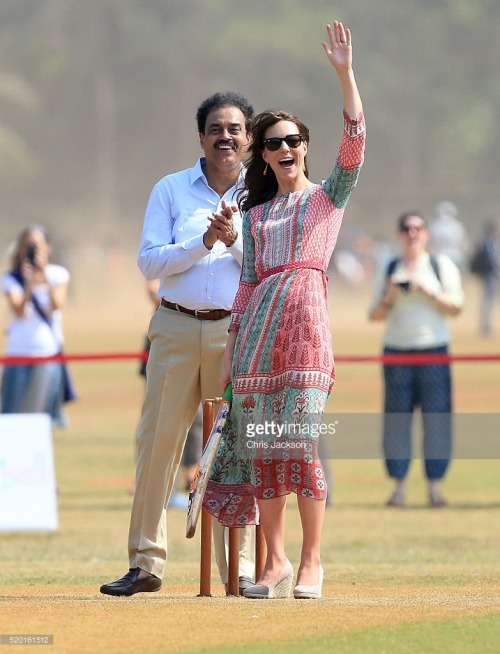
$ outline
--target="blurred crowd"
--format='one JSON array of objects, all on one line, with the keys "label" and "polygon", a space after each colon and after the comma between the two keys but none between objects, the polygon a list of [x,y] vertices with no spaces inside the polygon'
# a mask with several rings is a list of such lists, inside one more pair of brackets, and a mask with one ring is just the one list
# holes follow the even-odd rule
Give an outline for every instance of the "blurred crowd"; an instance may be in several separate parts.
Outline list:
[{"label": "blurred crowd", "polygon": [[[493,333],[495,310],[500,308],[500,222],[496,219],[486,216],[481,223],[481,233],[477,241],[472,241],[464,224],[460,219],[456,205],[449,201],[443,201],[436,204],[433,215],[429,222],[429,253],[447,255],[456,265],[464,277],[473,277],[481,289],[481,297],[477,321],[478,331],[483,336],[489,336]],[[355,288],[370,287],[377,271],[385,268],[390,260],[399,254],[399,245],[392,239],[388,239],[369,232],[355,225],[345,224],[330,265],[330,274],[336,279]]]}]

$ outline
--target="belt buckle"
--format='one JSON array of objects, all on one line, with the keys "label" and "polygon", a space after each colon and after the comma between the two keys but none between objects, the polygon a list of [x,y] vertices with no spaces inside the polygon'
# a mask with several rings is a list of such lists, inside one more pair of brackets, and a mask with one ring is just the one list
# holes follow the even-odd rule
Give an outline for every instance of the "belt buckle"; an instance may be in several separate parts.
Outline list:
[{"label": "belt buckle", "polygon": [[212,312],[212,310],[200,310],[196,309],[198,310],[194,310],[194,314],[197,318],[199,313],[200,314],[202,315],[204,314],[208,314]]}]

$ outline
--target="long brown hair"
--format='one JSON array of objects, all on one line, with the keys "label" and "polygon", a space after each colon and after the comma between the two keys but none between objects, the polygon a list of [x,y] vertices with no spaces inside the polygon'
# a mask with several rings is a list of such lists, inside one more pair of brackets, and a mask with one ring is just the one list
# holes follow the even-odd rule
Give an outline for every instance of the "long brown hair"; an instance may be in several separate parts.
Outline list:
[{"label": "long brown hair", "polygon": [[[275,174],[269,166],[264,176],[264,171],[266,164],[262,156],[263,142],[267,128],[281,121],[293,122],[298,127],[298,132],[302,134],[305,142],[309,144],[309,129],[295,116],[284,111],[275,109],[269,109],[257,115],[253,120],[251,125],[252,139],[245,162],[246,168],[244,189],[238,193],[238,204],[241,211],[247,211],[255,206],[271,199],[277,194],[278,184]],[[306,177],[310,174],[306,155],[304,162],[304,170]]]},{"label": "long brown hair", "polygon": [[21,251],[27,238],[34,232],[38,232],[42,234],[46,243],[50,246],[50,237],[45,227],[40,224],[30,224],[21,231],[17,237],[14,247],[10,254],[11,270],[19,270],[22,262]]}]

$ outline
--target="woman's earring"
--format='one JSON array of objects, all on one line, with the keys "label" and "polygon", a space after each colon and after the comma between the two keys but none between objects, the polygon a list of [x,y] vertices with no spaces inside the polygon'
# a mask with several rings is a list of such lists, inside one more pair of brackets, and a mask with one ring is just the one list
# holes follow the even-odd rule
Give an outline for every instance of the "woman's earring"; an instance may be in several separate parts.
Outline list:
[{"label": "woman's earring", "polygon": [[267,161],[263,172],[264,177],[266,175],[267,175],[268,168],[268,164]]}]

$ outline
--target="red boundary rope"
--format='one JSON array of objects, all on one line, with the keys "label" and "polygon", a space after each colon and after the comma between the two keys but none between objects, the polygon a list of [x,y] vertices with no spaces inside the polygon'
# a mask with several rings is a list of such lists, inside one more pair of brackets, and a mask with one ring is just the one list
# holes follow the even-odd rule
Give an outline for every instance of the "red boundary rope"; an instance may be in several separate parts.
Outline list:
[{"label": "red boundary rope", "polygon": [[[500,354],[458,354],[454,355],[436,354],[411,354],[363,355],[339,355],[335,357],[336,363],[359,363],[409,364],[420,365],[459,362],[500,362]],[[16,365],[53,362],[81,362],[98,361],[147,360],[147,353],[141,352],[115,352],[109,353],[59,354],[48,357],[36,357],[20,356],[0,357],[0,364]]]}]

